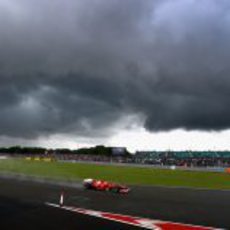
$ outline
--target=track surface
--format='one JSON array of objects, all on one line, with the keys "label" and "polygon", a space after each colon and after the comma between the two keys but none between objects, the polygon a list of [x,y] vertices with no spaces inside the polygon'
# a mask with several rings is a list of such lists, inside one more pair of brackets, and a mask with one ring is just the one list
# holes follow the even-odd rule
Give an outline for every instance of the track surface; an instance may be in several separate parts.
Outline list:
[{"label": "track surface", "polygon": [[[163,220],[216,227],[230,229],[230,220],[229,216],[230,210],[230,191],[197,190],[176,188],[144,187],[133,187],[133,191],[128,195],[123,195],[83,190],[80,186],[77,188],[65,187],[65,204],[78,207],[96,210],[105,211]],[[37,183],[25,181],[19,181],[12,179],[0,179],[0,229],[12,229],[16,227],[19,229],[79,229],[131,229],[135,230],[140,228],[121,224],[105,220],[73,213],[63,210],[46,206],[45,201],[57,203],[59,199],[59,195],[62,189],[60,186],[51,185],[43,183]]]}]

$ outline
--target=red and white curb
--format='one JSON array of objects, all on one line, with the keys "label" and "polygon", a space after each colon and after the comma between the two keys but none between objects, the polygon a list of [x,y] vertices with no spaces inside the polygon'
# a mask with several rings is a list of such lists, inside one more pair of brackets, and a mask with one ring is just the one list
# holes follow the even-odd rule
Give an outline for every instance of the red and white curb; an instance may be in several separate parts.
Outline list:
[{"label": "red and white curb", "polygon": [[145,229],[156,230],[217,230],[216,228],[199,226],[185,224],[177,223],[166,221],[147,219],[145,218],[134,217],[126,215],[117,214],[86,209],[73,207],[69,206],[61,206],[57,204],[50,203],[46,203],[46,205],[59,208],[73,212],[96,217],[122,223],[137,226]]}]

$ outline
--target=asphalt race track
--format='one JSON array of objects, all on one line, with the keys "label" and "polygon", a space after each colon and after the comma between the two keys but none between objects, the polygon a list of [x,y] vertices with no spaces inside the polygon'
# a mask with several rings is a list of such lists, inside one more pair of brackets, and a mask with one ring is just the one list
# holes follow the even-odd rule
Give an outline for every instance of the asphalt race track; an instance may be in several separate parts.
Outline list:
[{"label": "asphalt race track", "polygon": [[52,185],[52,184],[1,178],[0,181],[0,229],[33,229],[88,229],[86,230],[95,229],[125,229],[140,229],[142,228],[127,225],[71,212],[53,207],[46,206],[44,202],[58,203],[61,191],[64,190],[65,196],[65,204],[76,207],[124,214],[150,218],[199,225],[230,229],[230,191],[202,190],[175,188],[151,187],[133,187],[132,192],[128,195],[121,195],[103,192],[90,191],[86,191],[78,185],[74,187]]}]

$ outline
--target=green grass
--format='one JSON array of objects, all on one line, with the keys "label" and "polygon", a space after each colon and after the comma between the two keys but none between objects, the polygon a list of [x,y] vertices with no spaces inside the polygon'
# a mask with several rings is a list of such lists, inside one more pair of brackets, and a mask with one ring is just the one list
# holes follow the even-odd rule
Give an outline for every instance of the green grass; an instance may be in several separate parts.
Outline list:
[{"label": "green grass", "polygon": [[215,189],[230,189],[230,175],[226,173],[204,172],[198,172],[170,170],[162,169],[146,168],[132,167],[116,166],[98,165],[74,163],[45,162],[38,162],[15,159],[13,160],[0,160],[0,171],[18,173],[49,178],[68,180],[78,180],[84,178],[98,178],[128,184],[150,185],[179,186]]}]

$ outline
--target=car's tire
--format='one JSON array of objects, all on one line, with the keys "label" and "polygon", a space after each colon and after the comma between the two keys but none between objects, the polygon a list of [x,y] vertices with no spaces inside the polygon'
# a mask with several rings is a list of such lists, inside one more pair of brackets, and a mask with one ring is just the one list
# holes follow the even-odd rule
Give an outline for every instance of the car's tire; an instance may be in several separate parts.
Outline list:
[{"label": "car's tire", "polygon": [[84,185],[84,188],[88,190],[88,189],[92,189],[92,186],[90,185]]},{"label": "car's tire", "polygon": [[119,188],[111,188],[110,191],[114,193],[119,193]]}]

